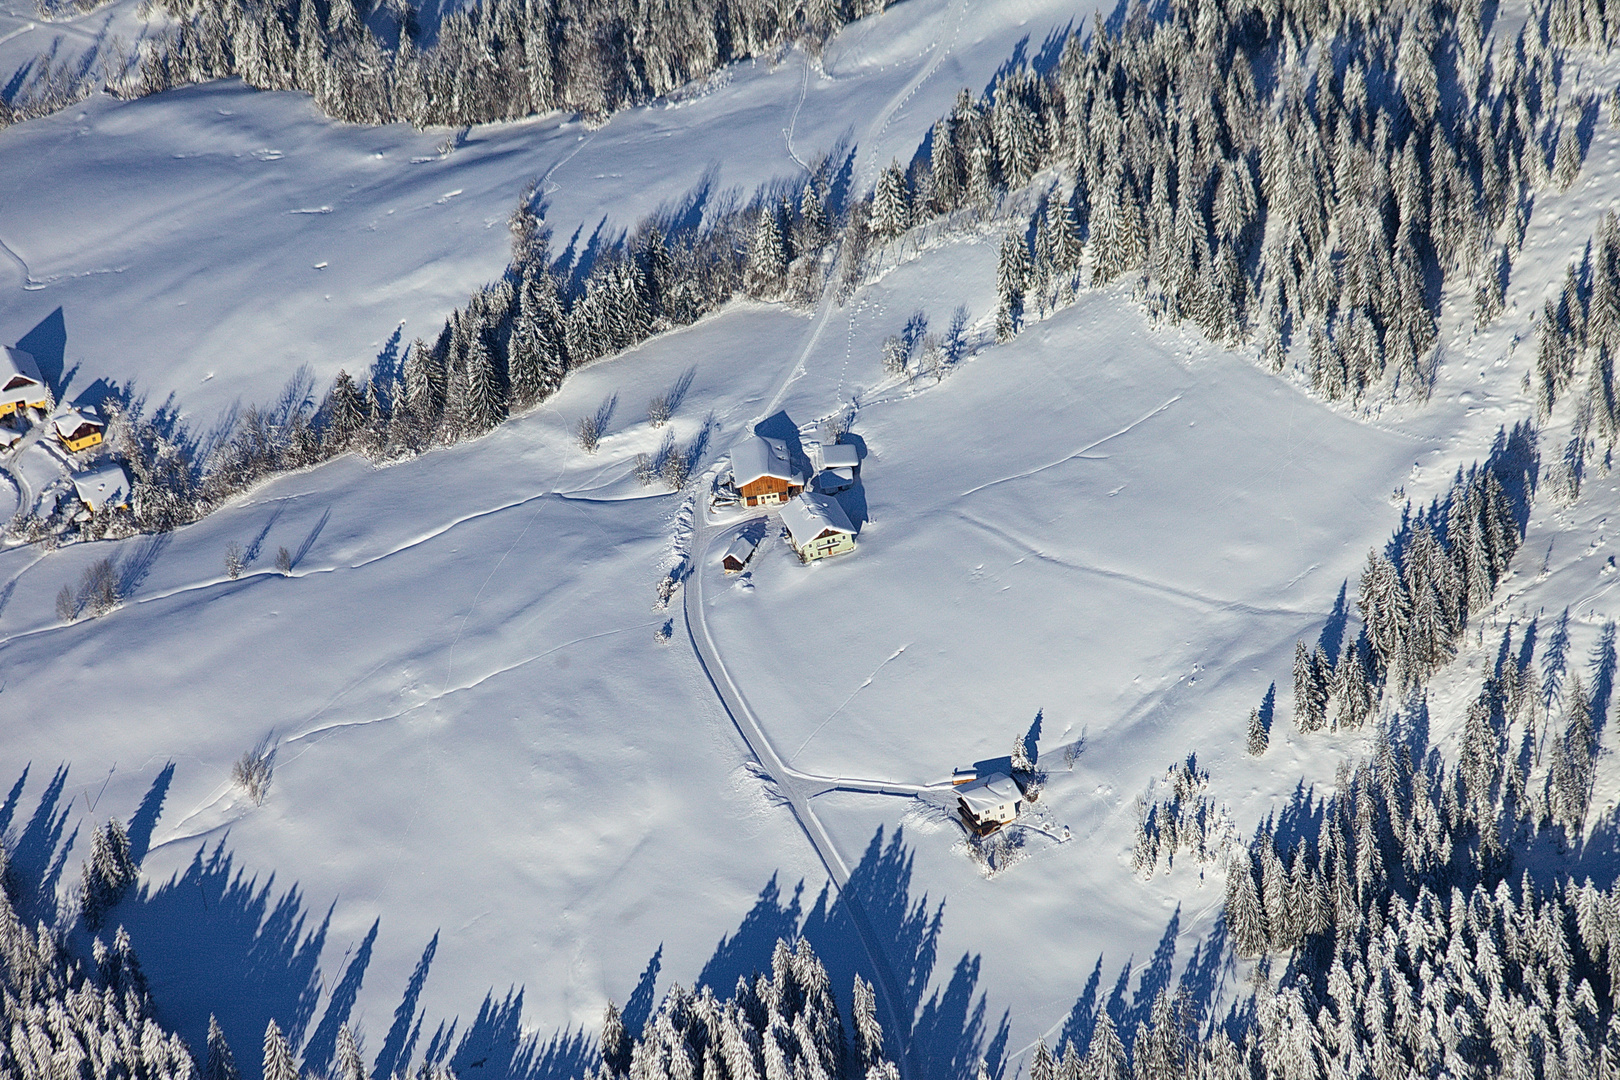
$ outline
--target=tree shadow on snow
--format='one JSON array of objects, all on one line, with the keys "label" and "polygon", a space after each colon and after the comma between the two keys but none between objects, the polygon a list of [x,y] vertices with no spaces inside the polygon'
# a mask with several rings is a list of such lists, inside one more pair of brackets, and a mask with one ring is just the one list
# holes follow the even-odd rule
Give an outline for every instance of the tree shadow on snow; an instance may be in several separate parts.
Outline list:
[{"label": "tree shadow on snow", "polygon": [[17,348],[32,354],[47,386],[60,398],[65,364],[66,331],[63,309],[59,306],[15,344]]}]

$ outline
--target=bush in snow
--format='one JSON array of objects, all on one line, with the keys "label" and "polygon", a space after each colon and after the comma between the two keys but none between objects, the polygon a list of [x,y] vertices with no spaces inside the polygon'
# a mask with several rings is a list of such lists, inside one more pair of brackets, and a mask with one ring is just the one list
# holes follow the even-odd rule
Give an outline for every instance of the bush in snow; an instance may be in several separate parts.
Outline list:
[{"label": "bush in snow", "polygon": [[256,805],[262,805],[268,794],[273,776],[274,748],[266,741],[245,752],[233,766],[232,779]]}]

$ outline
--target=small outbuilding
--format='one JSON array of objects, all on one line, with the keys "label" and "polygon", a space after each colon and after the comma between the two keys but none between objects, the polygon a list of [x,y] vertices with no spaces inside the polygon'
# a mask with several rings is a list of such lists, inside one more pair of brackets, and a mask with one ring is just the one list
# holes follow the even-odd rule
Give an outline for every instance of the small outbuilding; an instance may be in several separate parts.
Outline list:
[{"label": "small outbuilding", "polygon": [[996,772],[957,786],[960,813],[967,826],[980,835],[984,835],[1016,819],[1022,802],[1022,791],[1008,774]]},{"label": "small outbuilding", "polygon": [[722,557],[722,569],[727,574],[739,574],[745,569],[757,550],[758,540],[750,537],[747,533],[742,533],[735,538]]},{"label": "small outbuilding", "polygon": [[0,348],[0,416],[8,415],[24,408],[48,409],[51,404],[51,394],[44,382],[34,356],[23,350],[8,346]]},{"label": "small outbuilding", "polygon": [[811,443],[807,447],[807,451],[817,471],[814,480],[814,488],[823,494],[831,494],[849,489],[855,483],[855,471],[859,464],[859,450],[853,445],[840,443],[830,444]]},{"label": "small outbuilding", "polygon": [[124,466],[116,462],[107,462],[73,475],[72,480],[77,498],[93,513],[105,507],[127,507],[130,502],[132,482]]},{"label": "small outbuilding", "polygon": [[802,560],[808,562],[855,550],[856,531],[842,508],[834,499],[806,492],[782,506],[781,518],[788,531],[790,543]]},{"label": "small outbuilding", "polygon": [[807,478],[793,465],[790,449],[784,440],[751,434],[733,447],[731,454],[732,481],[743,504],[751,507],[785,503],[803,491]]},{"label": "small outbuilding", "polygon": [[77,452],[101,444],[106,426],[98,417],[76,409],[71,409],[53,419],[53,430],[58,440],[71,452]]}]

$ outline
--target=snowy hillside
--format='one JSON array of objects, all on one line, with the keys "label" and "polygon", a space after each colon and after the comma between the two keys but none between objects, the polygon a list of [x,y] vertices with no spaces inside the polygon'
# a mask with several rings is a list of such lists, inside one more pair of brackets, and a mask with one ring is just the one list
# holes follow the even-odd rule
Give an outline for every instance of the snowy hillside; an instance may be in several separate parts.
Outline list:
[{"label": "snowy hillside", "polygon": [[[1151,317],[1130,272],[996,342],[1004,241],[1034,203],[1010,196],[1005,219],[955,219],[882,246],[844,303],[832,285],[811,309],[746,300],[570,373],[559,392],[484,436],[379,467],[354,454],[267,481],[176,531],[58,547],[14,543],[0,553],[0,778],[16,785],[0,810],[20,916],[74,925],[74,891],[93,831],[115,816],[128,824],[140,882],[106,917],[127,929],[160,1021],[200,1053],[214,1014],[249,1077],[272,1019],[313,1072],[326,1075],[347,1022],[378,1075],[436,1061],[467,1077],[576,1077],[595,1066],[604,1005],[617,1002],[633,1035],[672,985],[730,993],[738,978],[769,969],[778,937],[808,938],[846,1011],[855,975],[873,980],[906,1079],[1019,1075],[1039,1041],[1087,1040],[1099,1003],[1129,1033],[1167,987],[1227,1008],[1250,991],[1251,962],[1228,951],[1227,862],[1182,856],[1143,879],[1132,864],[1142,796],[1193,753],[1236,849],[1267,821],[1304,836],[1353,764],[1381,747],[1377,730],[1300,732],[1292,711],[1295,644],[1354,642],[1366,560],[1521,424],[1535,426],[1544,474],[1569,436],[1574,401],[1542,421],[1529,386],[1541,312],[1616,200],[1620,130],[1597,104],[1620,67],[1588,56],[1565,75],[1565,98],[1591,104],[1581,177],[1565,191],[1538,189],[1497,320],[1476,331],[1472,280],[1458,276],[1438,298],[1432,395],[1326,403],[1305,378]],[[508,213],[535,180],[557,254],[614,242],[649,214],[690,205],[699,219],[772,184],[795,191],[809,161],[852,151],[850,190],[868,192],[891,160],[910,161],[938,117],[1081,22],[1071,4],[907,1],[838,32],[818,60],[789,47],[593,125],[564,113],[456,130],[337,124],[301,95],[217,81],[124,101],[105,94],[0,132],[0,235],[14,279],[0,291],[1,337],[31,344],[64,402],[108,383],[170,408],[201,435],[234,408],[272,401],[303,368],[315,387],[396,359],[508,265]],[[1466,716],[1510,629],[1545,691],[1543,733],[1563,714],[1570,684],[1612,684],[1614,485],[1595,451],[1578,500],[1536,491],[1517,557],[1421,694],[1387,690],[1383,708],[1454,762],[1464,754]],[[769,508],[710,507],[730,446],[751,433],[807,440],[834,420],[860,455],[858,484],[839,497],[859,531],[854,554],[804,565]],[[970,845],[954,814],[953,769],[998,767],[1025,735],[1036,735],[1045,787],[994,845]],[[0,14],[0,62],[137,22],[123,1],[61,24]],[[1591,790],[1592,849],[1526,855],[1538,875],[1577,865],[1607,888],[1620,868],[1600,857],[1620,779],[1604,754]],[[884,345],[918,315],[941,338],[961,310],[959,358],[933,373],[884,371]],[[86,582],[109,559],[121,599],[111,612],[64,621],[57,596]],[[638,456],[693,448],[699,473],[683,491],[637,480]],[[271,755],[273,777],[259,802],[231,774],[246,752]],[[740,532],[763,538],[744,574],[724,574],[720,557]],[[1265,707],[1269,749],[1247,753],[1250,711]],[[646,403],[678,387],[669,425],[650,424]],[[577,437],[586,416],[606,420],[593,453]]]}]

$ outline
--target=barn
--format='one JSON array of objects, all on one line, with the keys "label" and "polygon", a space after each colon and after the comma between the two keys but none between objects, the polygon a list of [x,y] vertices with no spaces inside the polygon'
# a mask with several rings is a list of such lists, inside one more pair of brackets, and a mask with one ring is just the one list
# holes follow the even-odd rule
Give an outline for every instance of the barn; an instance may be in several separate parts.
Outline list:
[{"label": "barn", "polygon": [[1022,792],[1007,773],[996,772],[979,778],[956,788],[959,801],[959,811],[965,823],[978,834],[984,835],[1016,819],[1022,800]]},{"label": "barn", "polygon": [[45,384],[33,355],[23,350],[7,346],[0,349],[0,417],[28,407],[47,409],[51,406],[51,394]]},{"label": "barn", "polygon": [[751,434],[734,446],[731,453],[732,482],[745,506],[776,505],[792,499],[803,490],[806,479],[793,464],[789,447],[784,440]]},{"label": "barn", "polygon": [[788,530],[790,542],[803,561],[808,562],[852,551],[855,547],[855,530],[841,506],[832,498],[806,493],[782,506],[781,518]]}]

